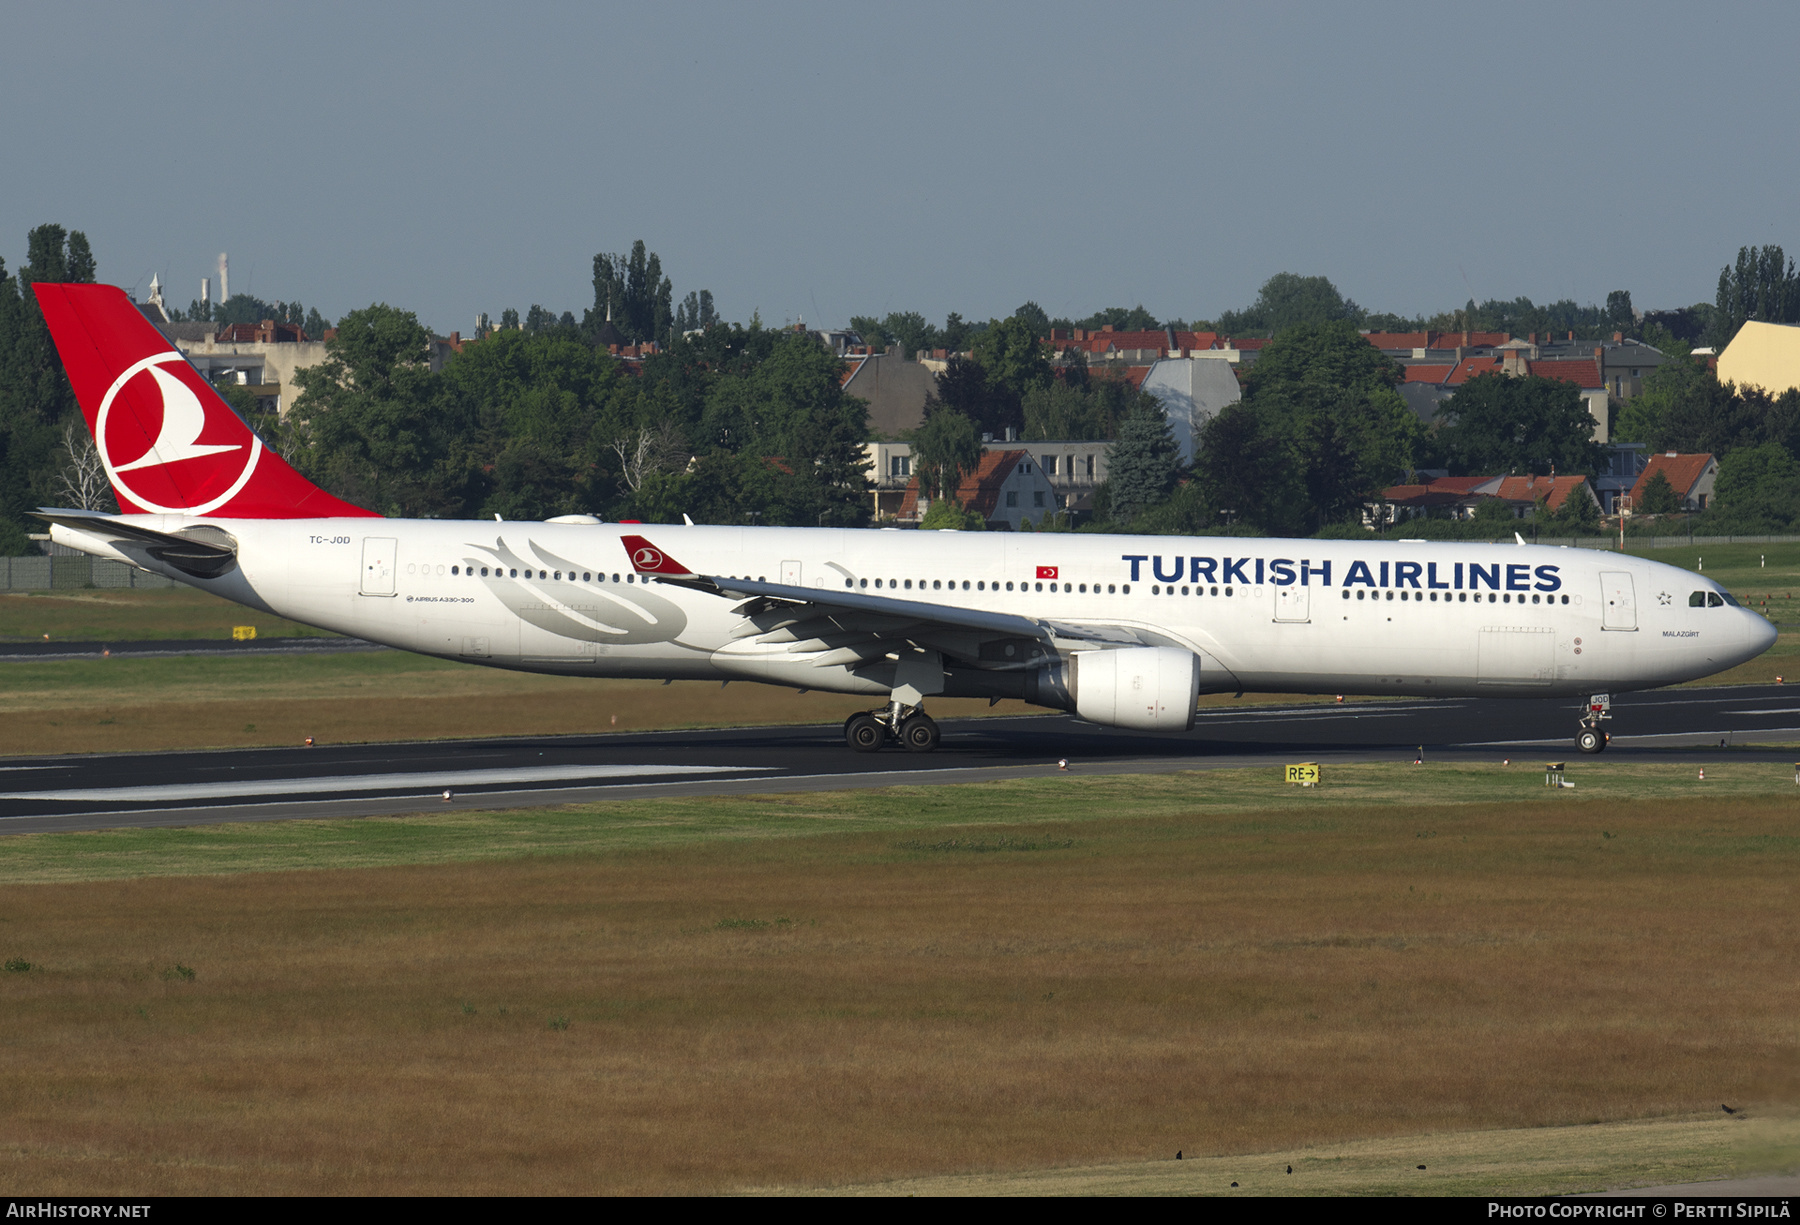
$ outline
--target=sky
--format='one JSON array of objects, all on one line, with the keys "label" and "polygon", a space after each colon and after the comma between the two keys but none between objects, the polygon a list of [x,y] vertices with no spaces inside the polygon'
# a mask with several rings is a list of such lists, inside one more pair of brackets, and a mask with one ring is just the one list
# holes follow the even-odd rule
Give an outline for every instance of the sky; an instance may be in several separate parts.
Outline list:
[{"label": "sky", "polygon": [[0,2],[0,256],[17,268],[31,227],[51,221],[88,234],[104,280],[146,293],[153,272],[182,307],[228,251],[232,290],[319,307],[329,318],[378,301],[411,310],[436,331],[471,330],[479,312],[591,306],[591,257],[646,241],[681,296],[709,288],[726,319],[842,325],[854,314],[1003,317],[1027,299],[1062,317],[1140,303],[1160,318],[1202,319],[1249,304],[1270,274],[1325,275],[1366,309],[1411,314],[1453,309],[1472,297],[1598,302],[1622,287],[1640,309],[1711,301],[1720,269],[1744,244],[1800,247],[1800,91],[1793,86],[1800,6],[1768,4],[798,4],[106,4]]}]

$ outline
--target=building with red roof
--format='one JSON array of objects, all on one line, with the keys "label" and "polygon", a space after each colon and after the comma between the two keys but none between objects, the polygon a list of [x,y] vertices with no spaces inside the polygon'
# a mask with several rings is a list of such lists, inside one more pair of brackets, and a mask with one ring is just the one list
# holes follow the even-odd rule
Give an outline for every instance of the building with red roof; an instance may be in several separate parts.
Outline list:
[{"label": "building with red roof", "polygon": [[[1060,510],[1053,488],[1035,460],[1023,449],[984,452],[976,471],[964,476],[954,498],[963,508],[981,514],[990,530],[1019,530],[1023,518],[1038,522]],[[901,501],[899,519],[918,521],[929,507],[929,500],[919,496],[919,477],[914,474]]]},{"label": "building with red roof", "polygon": [[1704,511],[1711,502],[1718,468],[1717,460],[1711,453],[1683,454],[1671,451],[1652,455],[1630,491],[1630,508],[1636,508],[1641,502],[1647,485],[1660,473],[1673,489],[1683,510]]},{"label": "building with red roof", "polygon": [[1524,476],[1477,476],[1428,478],[1418,483],[1388,487],[1381,495],[1389,524],[1419,517],[1470,519],[1485,500],[1498,499],[1507,503],[1517,520],[1531,516],[1541,498],[1548,511],[1559,512],[1571,497],[1586,497],[1600,507],[1591,483],[1585,475]]}]

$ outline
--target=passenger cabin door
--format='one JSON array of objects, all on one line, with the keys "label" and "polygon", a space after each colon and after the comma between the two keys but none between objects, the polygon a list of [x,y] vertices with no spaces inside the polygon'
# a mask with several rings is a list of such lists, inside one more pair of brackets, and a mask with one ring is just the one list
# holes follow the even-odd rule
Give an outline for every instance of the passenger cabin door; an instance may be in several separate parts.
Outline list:
[{"label": "passenger cabin door", "polygon": [[1309,622],[1309,587],[1297,585],[1275,587],[1275,622]]},{"label": "passenger cabin door", "polygon": [[392,538],[365,538],[363,542],[360,592],[364,595],[391,597],[396,594],[395,583],[397,540]]},{"label": "passenger cabin door", "polygon": [[1601,572],[1603,604],[1603,630],[1635,631],[1637,627],[1634,585],[1630,572]]}]

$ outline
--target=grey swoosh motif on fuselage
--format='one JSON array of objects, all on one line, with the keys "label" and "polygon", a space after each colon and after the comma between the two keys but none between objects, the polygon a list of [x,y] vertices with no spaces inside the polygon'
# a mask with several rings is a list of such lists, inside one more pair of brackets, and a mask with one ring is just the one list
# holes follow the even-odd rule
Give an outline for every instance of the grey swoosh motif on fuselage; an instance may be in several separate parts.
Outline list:
[{"label": "grey swoosh motif on fuselage", "polygon": [[[611,644],[642,644],[673,641],[687,626],[687,616],[679,606],[640,587],[627,598],[623,592],[602,591],[586,585],[577,591],[553,580],[498,579],[487,583],[505,607],[527,622],[546,631],[570,639]],[[534,574],[540,566],[513,552],[500,538],[493,547],[470,544],[504,568],[520,568]],[[548,570],[579,571],[581,566],[546,551],[534,541],[531,548]]]}]

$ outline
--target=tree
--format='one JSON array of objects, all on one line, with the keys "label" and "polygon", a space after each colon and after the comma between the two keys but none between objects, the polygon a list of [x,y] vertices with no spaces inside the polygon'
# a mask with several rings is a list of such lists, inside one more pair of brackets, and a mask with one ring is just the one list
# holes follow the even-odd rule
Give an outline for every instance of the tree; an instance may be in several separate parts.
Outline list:
[{"label": "tree", "polygon": [[114,514],[119,513],[109,478],[101,461],[96,444],[84,421],[73,417],[65,421],[62,433],[60,452],[61,464],[56,479],[57,504],[64,507]]},{"label": "tree", "polygon": [[1106,398],[1072,382],[1059,379],[1028,390],[1022,402],[1024,425],[1020,438],[1031,441],[1060,440],[1096,441],[1113,437],[1116,424],[1107,412]]},{"label": "tree", "polygon": [[953,500],[963,478],[978,469],[983,450],[973,422],[965,415],[954,410],[944,409],[931,414],[920,427],[907,433],[921,495],[934,500]]},{"label": "tree", "polygon": [[890,312],[881,322],[880,327],[888,342],[900,344],[905,359],[911,360],[920,352],[933,350],[940,346],[941,338],[938,329],[926,321],[922,315],[916,312]]},{"label": "tree", "polygon": [[1793,259],[1786,257],[1781,246],[1766,245],[1760,248],[1741,247],[1735,265],[1722,268],[1719,276],[1711,336],[1712,344],[1721,349],[1733,339],[1743,323],[1752,320],[1775,323],[1800,322],[1800,278]]},{"label": "tree", "polygon": [[1112,307],[1103,309],[1084,319],[1075,322],[1076,327],[1091,331],[1099,331],[1109,326],[1118,331],[1139,331],[1156,330],[1162,326],[1155,317],[1140,304],[1132,308]]},{"label": "tree", "polygon": [[1276,333],[1297,325],[1339,322],[1360,323],[1364,313],[1354,301],[1345,298],[1329,280],[1322,276],[1309,277],[1283,272],[1270,277],[1262,287],[1255,303],[1242,312],[1226,312],[1218,321],[1219,330],[1233,334],[1253,330],[1267,330]]},{"label": "tree", "polygon": [[1617,290],[1609,292],[1605,309],[1608,324],[1614,331],[1629,333],[1635,330],[1637,323],[1629,291]]},{"label": "tree", "polygon": [[1047,383],[1052,377],[1049,353],[1030,321],[1015,315],[1003,321],[992,322],[976,341],[974,355],[985,371],[990,386],[1012,398],[1020,398],[1030,387]]},{"label": "tree", "polygon": [[642,239],[635,241],[629,255],[597,253],[592,260],[592,280],[595,293],[594,305],[585,312],[581,327],[590,336],[596,335],[608,318],[628,343],[658,342],[667,346],[674,315],[672,282],[663,274],[659,256],[647,250]]},{"label": "tree", "polygon": [[705,330],[719,321],[712,294],[708,289],[688,293],[676,313],[674,328],[677,333]]},{"label": "tree", "polygon": [[1765,444],[1736,451],[1721,462],[1715,485],[1716,517],[1720,525],[1739,532],[1779,531],[1787,528],[1800,518],[1800,461],[1776,444]]},{"label": "tree", "polygon": [[1138,403],[1120,425],[1118,437],[1107,453],[1108,471],[1107,486],[1110,515],[1116,522],[1128,522],[1142,512],[1164,501],[1174,490],[1181,475],[1180,449],[1174,438],[1166,415],[1153,398],[1150,404]]},{"label": "tree", "polygon": [[837,356],[803,333],[782,333],[764,360],[742,379],[742,404],[751,436],[747,441],[762,457],[779,460],[791,473],[793,479],[778,483],[768,522],[810,526],[860,526],[869,518],[867,460],[864,448],[867,431],[867,402],[842,392],[842,366]]},{"label": "tree", "polygon": [[978,360],[953,355],[935,379],[935,390],[925,406],[927,419],[936,412],[947,409],[970,419],[977,432],[1000,437],[1006,425],[1014,423],[1015,411],[1022,425],[1022,406],[1016,406],[1002,390],[998,392],[986,369]]},{"label": "tree", "polygon": [[1645,482],[1643,490],[1636,505],[1632,507],[1634,513],[1649,514],[1666,514],[1678,512],[1681,508],[1680,498],[1663,471],[1658,470]]},{"label": "tree", "polygon": [[985,530],[985,523],[979,512],[962,508],[951,498],[942,498],[932,502],[921,519],[919,526],[922,530]]},{"label": "tree", "polygon": [[1518,377],[1489,372],[1470,380],[1440,407],[1438,441],[1452,470],[1459,474],[1516,473],[1595,473],[1599,450],[1592,440],[1593,422],[1576,386],[1568,382],[1536,376]]},{"label": "tree", "polygon": [[1423,427],[1396,392],[1401,368],[1365,341],[1349,323],[1299,324],[1279,334],[1244,378],[1244,400],[1219,414],[1203,428],[1195,466],[1211,505],[1232,510],[1240,520],[1288,534],[1307,534],[1356,513],[1362,504],[1411,469],[1424,442]]},{"label": "tree", "polygon": [[1600,509],[1585,482],[1565,496],[1561,506],[1547,518],[1548,525],[1555,531],[1577,535],[1597,531],[1600,525]]},{"label": "tree", "polygon": [[1051,321],[1041,306],[1034,301],[1027,301],[1015,310],[1011,318],[1018,321],[1030,329],[1033,336],[1040,339],[1048,339],[1051,328]]},{"label": "tree", "polygon": [[[587,343],[575,329],[558,327],[544,331],[505,330],[464,348],[444,366],[431,396],[444,432],[436,476],[446,497],[454,495],[483,517],[498,513],[511,520],[605,510],[631,481],[611,444],[642,424],[661,432],[668,416],[640,411],[635,398],[643,391],[636,380],[622,378],[617,361]],[[670,462],[658,451],[630,474],[641,480],[645,470]]]},{"label": "tree", "polygon": [[92,282],[96,274],[94,257],[85,235],[50,223],[30,230],[27,241],[28,261],[10,278],[0,261],[0,549],[11,554],[25,551],[30,526],[26,517],[34,507],[54,500],[65,458],[59,454],[58,439],[66,423],[79,420],[75,398],[31,287],[35,283]]},{"label": "tree", "polygon": [[291,412],[298,418],[301,439],[300,466],[314,481],[336,495],[385,514],[418,517],[466,513],[462,499],[445,479],[444,469],[452,435],[460,432],[437,403],[437,386],[428,366],[427,333],[413,314],[380,304],[344,316],[322,364],[296,372],[295,381],[302,391]]}]

